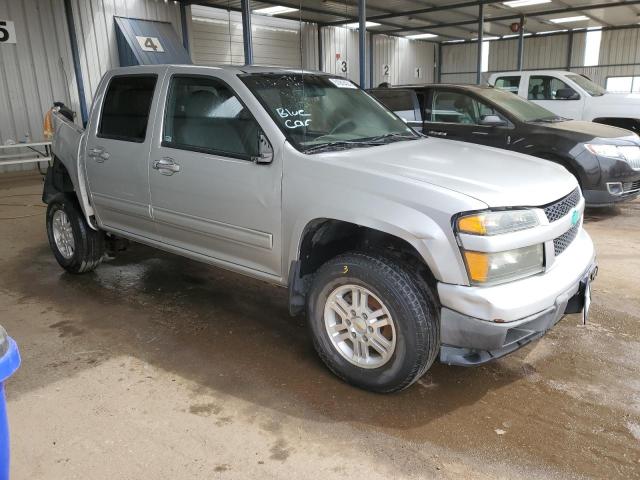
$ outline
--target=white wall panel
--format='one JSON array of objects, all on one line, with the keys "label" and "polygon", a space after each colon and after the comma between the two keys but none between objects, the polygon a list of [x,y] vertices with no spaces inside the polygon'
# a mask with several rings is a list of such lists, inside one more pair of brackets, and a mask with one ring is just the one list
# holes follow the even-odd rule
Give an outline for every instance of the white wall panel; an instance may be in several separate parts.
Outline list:
[{"label": "white wall panel", "polygon": [[[434,82],[434,69],[436,44],[383,35],[374,35],[373,40],[373,87],[383,82],[389,82],[393,85],[421,84]],[[388,75],[384,75],[386,71],[385,65],[389,65]],[[420,69],[420,76],[416,75],[416,68]]]},{"label": "white wall panel", "polygon": [[[303,22],[260,15],[252,15],[252,35],[255,64],[300,68],[317,69],[317,31],[315,25]],[[194,5],[192,9],[192,56],[195,63],[205,65],[232,64],[241,65],[245,64],[243,42],[241,13]]]},{"label": "white wall panel", "polygon": [[170,22],[181,39],[181,27],[179,5],[173,2],[164,2],[153,0],[71,0],[74,22],[79,44],[80,61],[87,103],[89,109],[95,91],[102,76],[108,70],[119,66],[115,29],[114,16],[119,16]]},{"label": "white wall panel", "polygon": [[[43,141],[42,126],[44,113],[51,107],[54,101],[62,101],[78,110],[79,103],[69,41],[62,0],[1,0],[0,5],[0,18],[14,21],[17,41],[15,44],[0,44],[0,143],[24,141],[27,136],[33,141]],[[28,164],[21,167],[0,167],[0,171],[34,168]]]}]

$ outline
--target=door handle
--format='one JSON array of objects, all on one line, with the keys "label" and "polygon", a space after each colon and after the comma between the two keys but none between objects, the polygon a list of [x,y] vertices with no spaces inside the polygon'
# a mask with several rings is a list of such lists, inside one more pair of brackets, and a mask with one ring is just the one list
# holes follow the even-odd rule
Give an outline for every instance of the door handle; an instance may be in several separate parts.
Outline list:
[{"label": "door handle", "polygon": [[159,160],[155,160],[152,165],[152,168],[158,170],[161,174],[170,176],[180,171],[180,165],[176,164],[173,159],[166,157]]},{"label": "door handle", "polygon": [[100,147],[96,147],[98,148],[93,148],[89,149],[88,154],[89,157],[94,158],[97,162],[101,163],[110,158],[110,154]]}]

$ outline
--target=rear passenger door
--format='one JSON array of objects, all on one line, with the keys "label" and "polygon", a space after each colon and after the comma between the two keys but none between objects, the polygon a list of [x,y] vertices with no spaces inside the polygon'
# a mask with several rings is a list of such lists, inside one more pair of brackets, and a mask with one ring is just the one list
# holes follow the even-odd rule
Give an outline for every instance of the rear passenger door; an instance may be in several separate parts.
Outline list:
[{"label": "rear passenger door", "polygon": [[277,154],[269,165],[253,162],[258,152],[259,133],[263,131],[252,113],[231,86],[221,78],[214,75],[184,75],[170,68],[164,88],[166,100],[159,110],[159,117],[164,119],[156,128],[156,139],[149,161],[149,172],[152,210],[158,233],[163,242],[182,251],[210,258],[212,262],[238,270],[248,269],[272,275],[281,276],[281,196],[282,160]]},{"label": "rear passenger door", "polygon": [[154,112],[158,101],[160,80],[156,72],[132,74],[121,74],[105,79],[107,86],[100,108],[94,108],[90,119],[84,161],[91,199],[99,224],[110,230],[147,237],[154,235],[154,226],[150,213],[150,202],[148,178],[148,159],[153,121],[148,120],[155,117],[149,113]]}]

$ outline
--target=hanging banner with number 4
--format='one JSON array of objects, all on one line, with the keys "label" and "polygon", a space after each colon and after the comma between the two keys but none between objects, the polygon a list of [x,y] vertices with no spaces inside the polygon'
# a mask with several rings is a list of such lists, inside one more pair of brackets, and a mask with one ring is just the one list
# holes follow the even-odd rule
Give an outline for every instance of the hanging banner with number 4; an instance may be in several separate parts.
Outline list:
[{"label": "hanging banner with number 4", "polygon": [[139,44],[141,49],[144,51],[156,52],[161,53],[165,51],[161,44],[158,38],[154,37],[136,36],[136,39]]},{"label": "hanging banner with number 4", "polygon": [[16,36],[15,31],[14,22],[6,20],[0,20],[0,44],[4,43],[8,43],[15,44],[16,42]]}]

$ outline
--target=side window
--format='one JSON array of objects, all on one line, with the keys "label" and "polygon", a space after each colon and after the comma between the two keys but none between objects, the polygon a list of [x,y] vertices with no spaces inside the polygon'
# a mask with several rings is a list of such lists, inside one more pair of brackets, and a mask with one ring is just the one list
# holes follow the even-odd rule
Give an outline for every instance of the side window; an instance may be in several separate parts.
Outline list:
[{"label": "side window", "polygon": [[477,124],[479,119],[479,111],[477,102],[472,98],[462,93],[449,91],[434,91],[430,118],[430,122],[465,124]]},{"label": "side window", "polygon": [[517,94],[519,89],[520,81],[521,76],[509,76],[505,77],[500,77],[496,79],[495,83],[495,87],[504,90]]},{"label": "side window", "polygon": [[415,121],[416,119],[415,105],[414,101],[413,92],[408,90],[386,89],[382,89],[369,92],[390,110],[397,114],[399,117],[409,121]]},{"label": "side window", "polygon": [[103,104],[98,132],[98,137],[142,143],[145,139],[149,115],[157,78],[155,75],[114,76],[109,83]]},{"label": "side window", "polygon": [[554,77],[548,76],[531,76],[529,79],[528,100],[557,100],[556,93],[559,89],[571,88],[562,81]]},{"label": "side window", "polygon": [[163,145],[168,147],[199,151],[244,159],[249,159],[258,154],[259,148],[258,142],[260,129],[256,120],[229,87],[224,82],[210,77],[188,76],[174,76],[171,81],[167,101],[163,134]]}]

